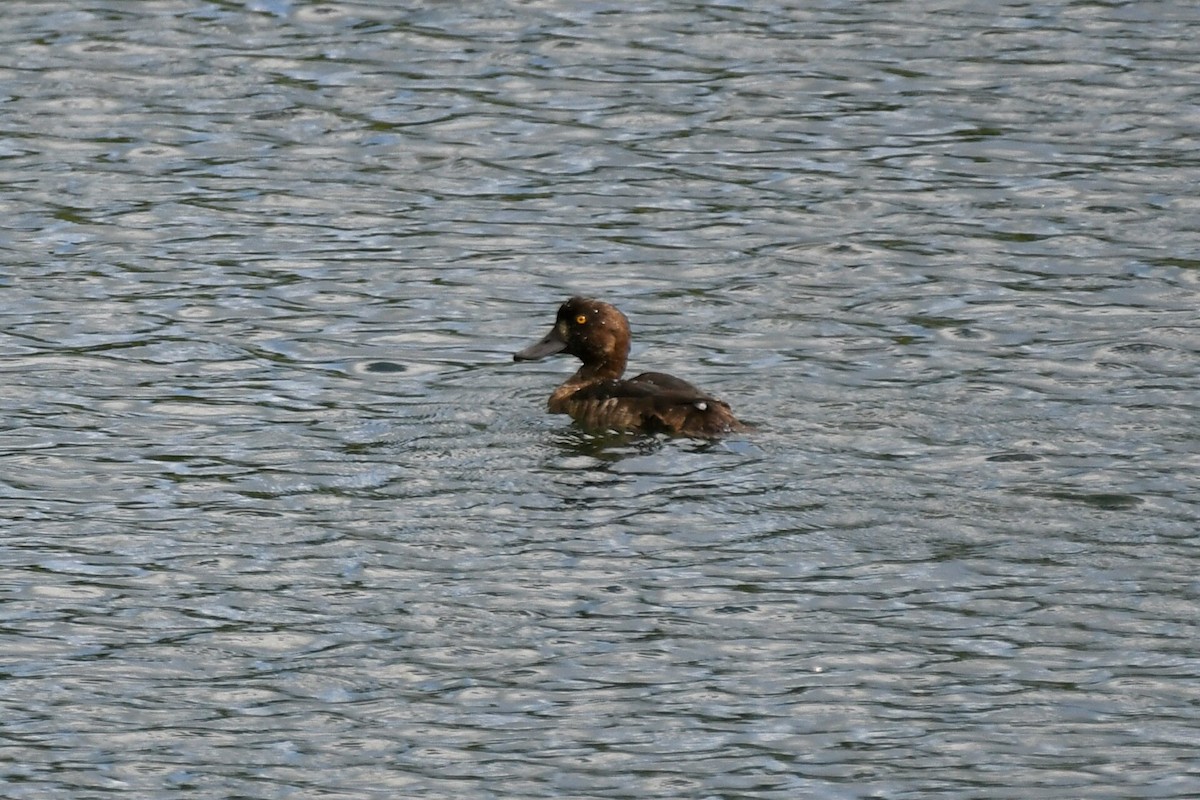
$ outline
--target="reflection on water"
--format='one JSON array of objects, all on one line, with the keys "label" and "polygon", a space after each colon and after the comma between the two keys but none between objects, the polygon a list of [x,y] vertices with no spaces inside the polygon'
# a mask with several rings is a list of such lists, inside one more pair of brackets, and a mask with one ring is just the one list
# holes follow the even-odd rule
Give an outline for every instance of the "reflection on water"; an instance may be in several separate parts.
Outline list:
[{"label": "reflection on water", "polygon": [[[527,797],[1191,797],[1197,795],[1197,440],[1196,76],[1200,13],[1185,4],[957,5],[702,6],[665,0],[640,7],[562,3],[398,8],[388,3],[12,3],[1,35],[7,88],[0,171],[5,188],[2,484],[7,535],[0,552],[4,797],[166,796]],[[672,371],[714,391],[761,430],[717,443],[588,435],[543,410],[549,389],[573,368],[563,359],[512,369],[510,354],[573,292],[617,301],[635,326],[631,369]]]}]

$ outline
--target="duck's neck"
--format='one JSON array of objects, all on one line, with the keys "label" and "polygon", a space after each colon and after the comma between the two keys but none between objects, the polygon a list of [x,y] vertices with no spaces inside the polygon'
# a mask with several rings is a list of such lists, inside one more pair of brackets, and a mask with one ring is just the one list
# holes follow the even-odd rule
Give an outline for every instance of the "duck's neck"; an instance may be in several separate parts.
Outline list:
[{"label": "duck's neck", "polygon": [[583,364],[572,378],[572,382],[589,382],[599,380],[612,380],[619,379],[625,370],[626,358],[623,356],[619,358],[611,358],[597,364]]}]

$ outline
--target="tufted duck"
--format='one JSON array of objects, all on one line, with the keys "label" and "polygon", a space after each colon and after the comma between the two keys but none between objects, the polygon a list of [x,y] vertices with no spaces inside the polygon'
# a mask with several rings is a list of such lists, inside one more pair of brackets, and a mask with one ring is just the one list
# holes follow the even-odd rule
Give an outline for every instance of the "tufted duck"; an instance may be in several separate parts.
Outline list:
[{"label": "tufted duck", "polygon": [[581,297],[572,297],[559,308],[555,325],[543,339],[513,355],[515,361],[538,360],[562,352],[575,356],[583,362],[579,370],[552,393],[548,405],[550,413],[566,413],[585,428],[672,434],[700,438],[711,438],[747,428],[733,416],[728,404],[709,395],[683,380],[667,374],[648,372],[622,381],[630,345],[630,331],[627,319],[618,309],[608,303]]}]

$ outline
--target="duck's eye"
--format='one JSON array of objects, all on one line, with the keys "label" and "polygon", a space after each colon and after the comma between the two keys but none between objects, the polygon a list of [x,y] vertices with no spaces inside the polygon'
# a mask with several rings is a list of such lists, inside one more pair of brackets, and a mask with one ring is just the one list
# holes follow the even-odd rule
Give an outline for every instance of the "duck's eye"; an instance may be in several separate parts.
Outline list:
[{"label": "duck's eye", "polygon": [[576,316],[575,321],[578,324],[582,325],[586,323],[588,318],[585,314],[580,314]]}]

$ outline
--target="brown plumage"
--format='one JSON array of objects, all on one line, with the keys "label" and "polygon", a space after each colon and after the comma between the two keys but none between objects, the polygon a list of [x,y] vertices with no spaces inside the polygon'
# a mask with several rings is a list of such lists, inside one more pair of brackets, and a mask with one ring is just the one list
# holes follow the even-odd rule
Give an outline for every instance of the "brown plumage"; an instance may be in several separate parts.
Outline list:
[{"label": "brown plumage", "polygon": [[513,355],[516,361],[537,360],[562,352],[575,356],[583,362],[579,370],[552,393],[548,405],[549,412],[568,414],[583,427],[590,429],[668,433],[699,438],[711,438],[747,428],[733,416],[728,404],[705,393],[684,380],[662,373],[648,372],[626,380],[622,379],[630,346],[630,331],[627,319],[618,309],[608,303],[581,297],[572,297],[559,308],[555,325],[541,341]]}]

